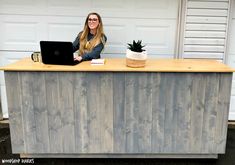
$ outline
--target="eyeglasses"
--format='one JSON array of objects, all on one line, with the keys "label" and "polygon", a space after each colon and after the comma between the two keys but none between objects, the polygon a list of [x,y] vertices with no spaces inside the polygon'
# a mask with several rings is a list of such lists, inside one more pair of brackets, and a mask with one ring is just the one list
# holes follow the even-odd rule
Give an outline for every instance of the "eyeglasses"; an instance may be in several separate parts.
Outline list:
[{"label": "eyeglasses", "polygon": [[91,19],[93,18],[89,18],[88,21],[91,22],[95,22],[99,19],[95,18]]}]

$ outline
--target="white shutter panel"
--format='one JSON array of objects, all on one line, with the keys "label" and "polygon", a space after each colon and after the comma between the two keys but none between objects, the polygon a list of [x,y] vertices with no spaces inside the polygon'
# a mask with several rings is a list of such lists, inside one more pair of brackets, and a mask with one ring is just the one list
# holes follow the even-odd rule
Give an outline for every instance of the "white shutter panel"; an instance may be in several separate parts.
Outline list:
[{"label": "white shutter panel", "polygon": [[197,0],[188,0],[186,8],[186,13],[185,26],[183,46],[182,58],[204,58],[224,60],[224,58],[226,47],[227,23],[228,25],[229,0],[222,0],[218,1],[204,0],[205,1]]}]

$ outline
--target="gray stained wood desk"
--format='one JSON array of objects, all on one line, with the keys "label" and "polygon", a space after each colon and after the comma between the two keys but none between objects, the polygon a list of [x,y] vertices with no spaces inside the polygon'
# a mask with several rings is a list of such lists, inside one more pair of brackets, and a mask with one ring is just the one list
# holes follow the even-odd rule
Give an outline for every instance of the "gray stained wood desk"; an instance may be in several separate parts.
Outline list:
[{"label": "gray stained wood desk", "polygon": [[194,158],[216,158],[218,154],[225,153],[228,117],[233,69],[221,63],[211,60],[153,59],[148,60],[145,68],[128,68],[125,64],[125,59],[107,59],[104,66],[91,66],[89,61],[75,66],[46,65],[33,62],[29,59],[23,59],[0,69],[4,70],[5,76],[10,125],[12,148],[13,153],[19,153],[23,156],[38,157],[116,157],[124,158],[128,157],[159,158]]}]

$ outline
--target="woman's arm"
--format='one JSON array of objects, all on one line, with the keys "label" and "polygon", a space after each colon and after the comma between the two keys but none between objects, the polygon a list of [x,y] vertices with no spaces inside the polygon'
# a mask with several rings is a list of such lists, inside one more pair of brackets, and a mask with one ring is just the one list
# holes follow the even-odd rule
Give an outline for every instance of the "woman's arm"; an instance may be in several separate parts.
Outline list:
[{"label": "woman's arm", "polygon": [[73,52],[77,51],[79,49],[80,43],[80,35],[78,35],[74,41],[73,44]]}]

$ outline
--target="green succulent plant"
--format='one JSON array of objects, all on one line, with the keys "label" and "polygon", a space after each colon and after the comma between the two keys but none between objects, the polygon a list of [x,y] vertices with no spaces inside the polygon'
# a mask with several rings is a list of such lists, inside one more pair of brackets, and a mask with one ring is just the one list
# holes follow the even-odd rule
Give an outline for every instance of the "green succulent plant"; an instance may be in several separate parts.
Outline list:
[{"label": "green succulent plant", "polygon": [[128,49],[130,49],[132,51],[137,52],[141,52],[146,51],[142,48],[146,46],[144,45],[142,45],[142,40],[138,40],[137,43],[134,39],[132,44],[128,43]]}]

